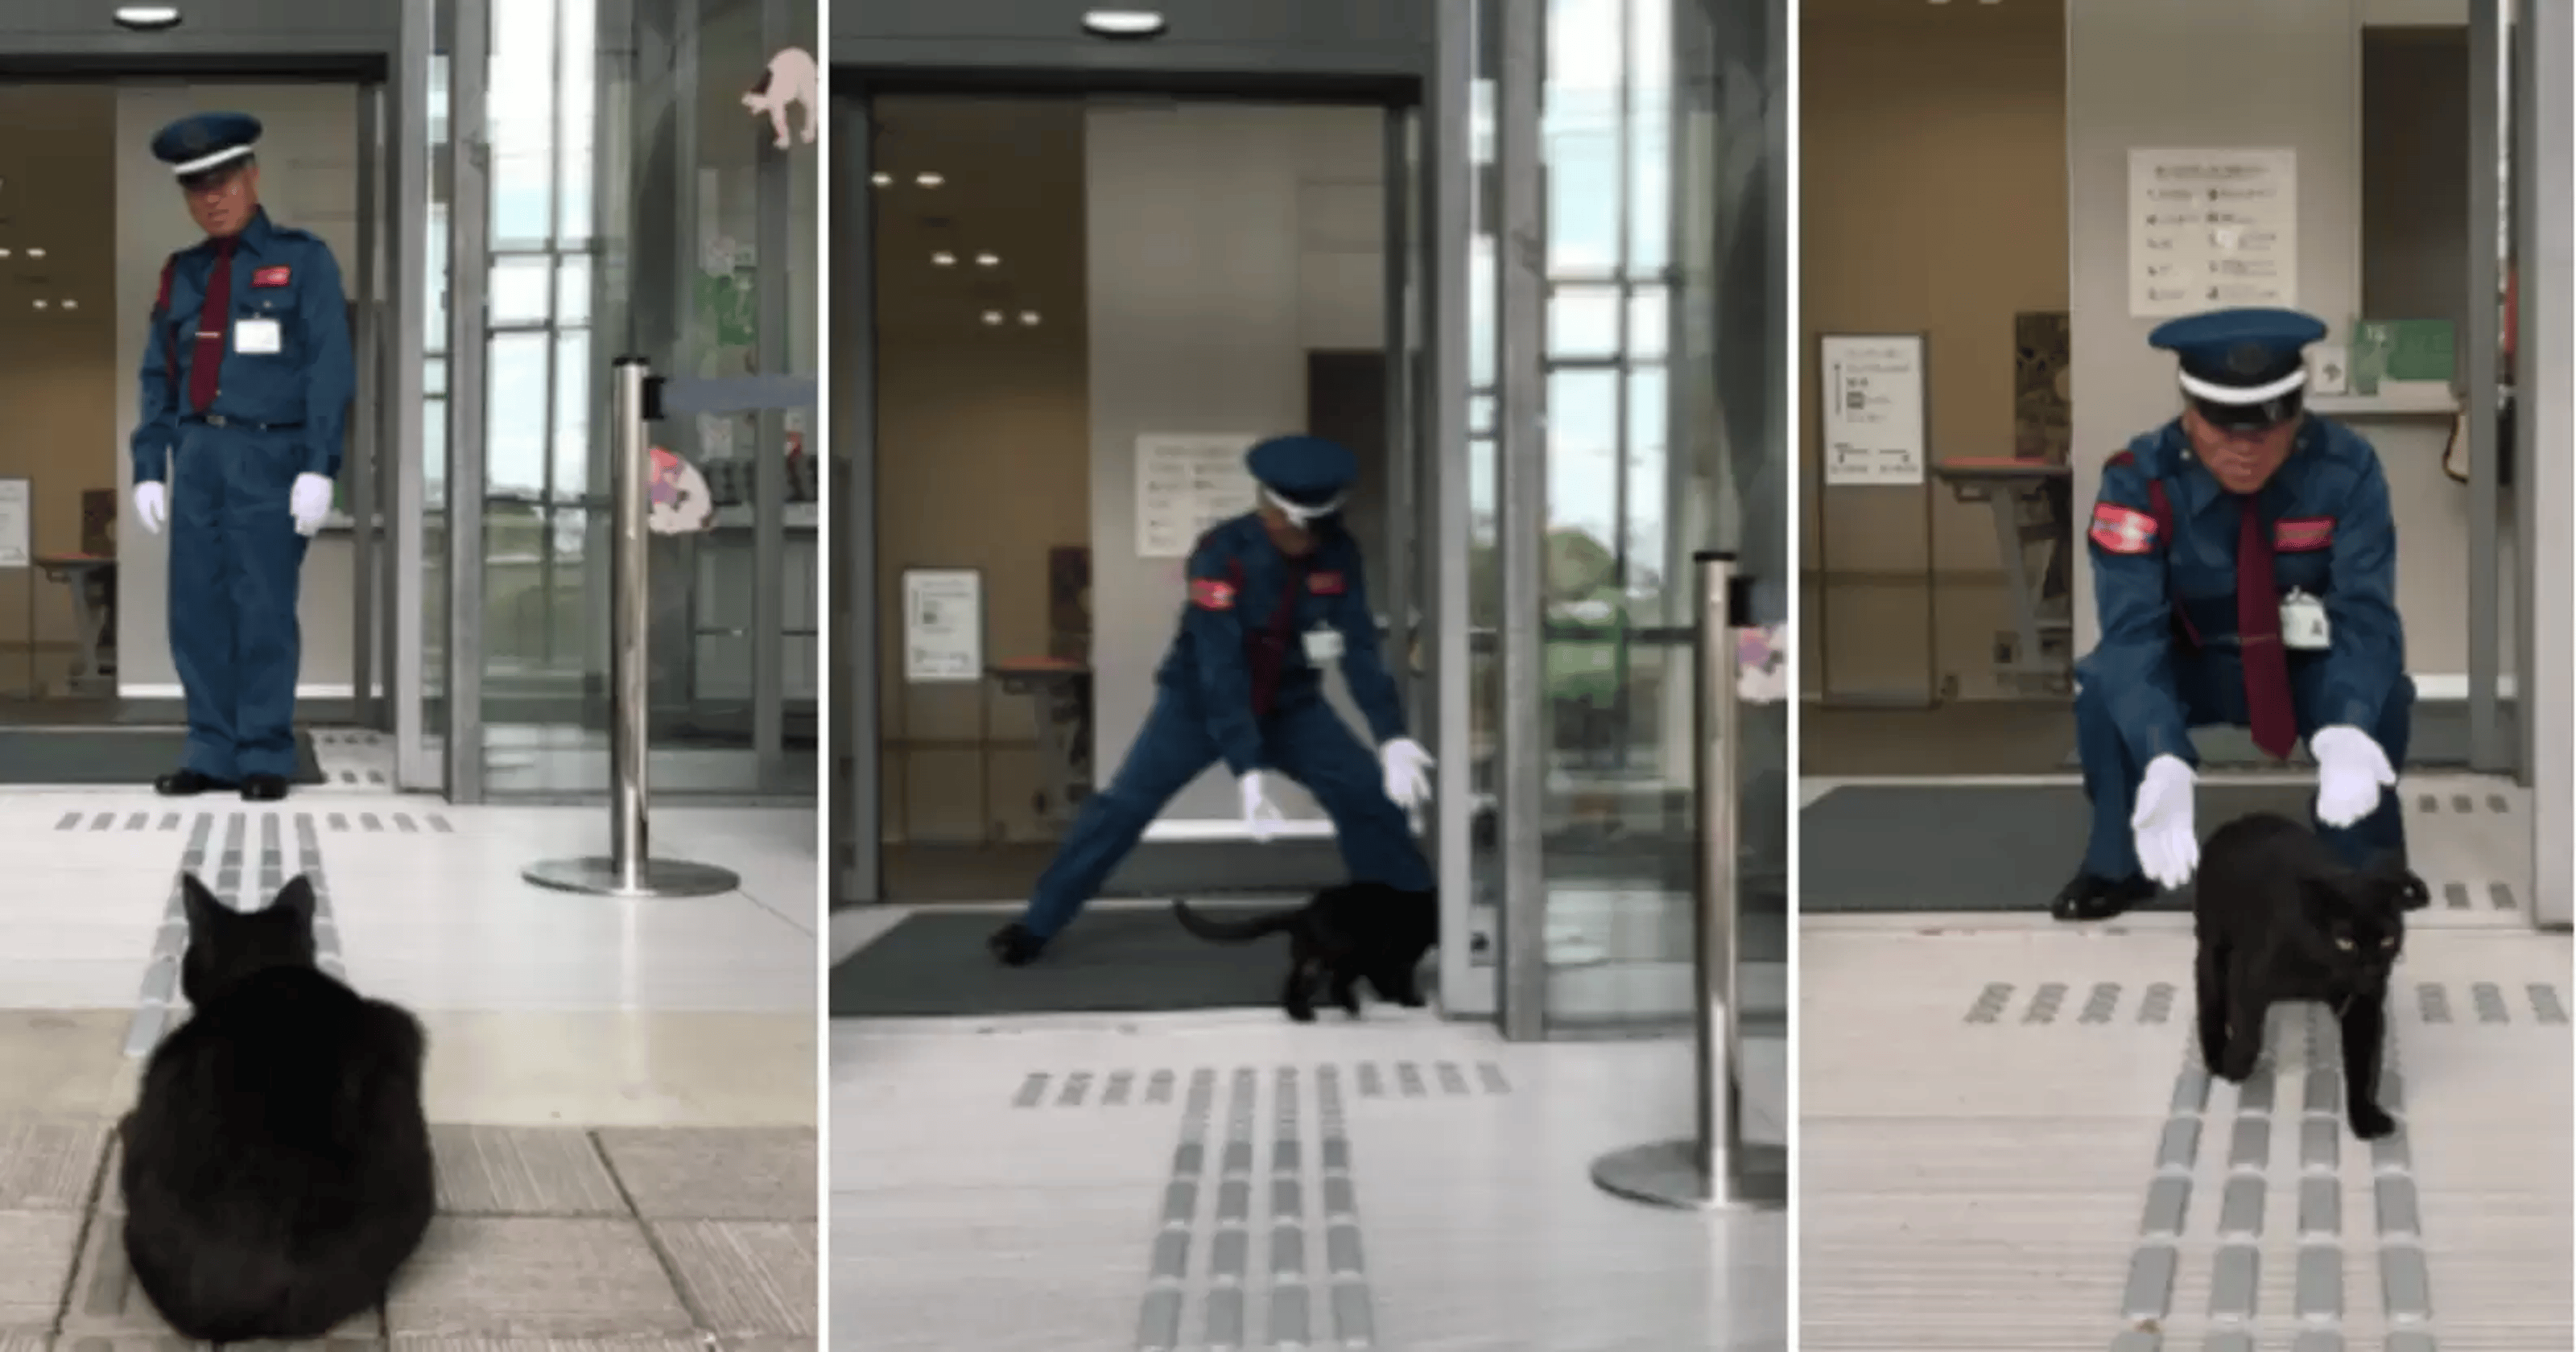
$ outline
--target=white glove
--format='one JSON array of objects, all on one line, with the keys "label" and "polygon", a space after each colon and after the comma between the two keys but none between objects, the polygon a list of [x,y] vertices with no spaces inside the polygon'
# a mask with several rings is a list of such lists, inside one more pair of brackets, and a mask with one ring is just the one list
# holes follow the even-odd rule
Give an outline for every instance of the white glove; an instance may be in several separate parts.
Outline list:
[{"label": "white glove", "polygon": [[1388,741],[1381,750],[1381,760],[1384,773],[1384,790],[1388,798],[1398,805],[1409,809],[1418,808],[1430,797],[1431,785],[1428,773],[1435,763],[1432,756],[1417,742],[1405,736]]},{"label": "white glove", "polygon": [[2193,819],[2195,775],[2191,767],[2173,755],[2159,755],[2150,761],[2142,776],[2132,823],[2136,850],[2145,876],[2164,887],[2175,888],[2189,880],[2198,865],[2198,848]]},{"label": "white glove", "polygon": [[1239,782],[1243,819],[1257,842],[1268,842],[1276,833],[1276,827],[1285,820],[1284,815],[1265,795],[1261,771],[1256,770],[1244,774]]},{"label": "white glove", "polygon": [[304,472],[295,479],[290,498],[290,510],[299,534],[309,537],[317,533],[329,513],[333,492],[333,481],[326,476]]},{"label": "white glove", "polygon": [[2316,818],[2325,826],[2339,828],[2355,824],[2377,807],[2383,787],[2394,787],[2398,778],[2383,749],[2368,735],[2355,727],[2339,725],[2320,729],[2309,737],[2309,748],[2319,767]]},{"label": "white glove", "polygon": [[133,500],[136,516],[147,533],[158,534],[167,519],[167,499],[165,485],[159,482],[145,482],[135,485]]}]

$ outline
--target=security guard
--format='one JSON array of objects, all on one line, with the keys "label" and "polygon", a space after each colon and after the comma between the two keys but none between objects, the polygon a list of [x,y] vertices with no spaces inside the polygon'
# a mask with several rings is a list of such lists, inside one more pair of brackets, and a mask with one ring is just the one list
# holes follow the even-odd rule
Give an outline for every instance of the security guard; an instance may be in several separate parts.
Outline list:
[{"label": "security guard", "polygon": [[[1026,965],[1075,916],[1173,797],[1218,760],[1237,778],[1243,815],[1255,838],[1267,840],[1281,815],[1265,793],[1264,767],[1273,767],[1307,787],[1331,818],[1351,878],[1420,893],[1435,886],[1403,810],[1426,799],[1431,756],[1406,734],[1397,686],[1386,668],[1363,582],[1359,548],[1336,516],[1359,469],[1350,450],[1322,438],[1291,436],[1266,440],[1250,450],[1247,466],[1264,499],[1256,511],[1221,523],[1198,541],[1187,565],[1189,596],[1178,633],[1157,672],[1157,699],[1110,786],[1087,800],[1021,918],[992,935],[990,949],[1006,965]],[[1381,751],[1372,758],[1325,700],[1322,670],[1337,661]]]},{"label": "security guard", "polygon": [[2303,735],[2319,768],[2313,816],[2331,845],[2354,867],[2406,856],[2394,766],[2404,762],[2414,700],[2394,598],[2396,549],[2388,486],[2374,448],[2346,427],[2303,411],[2304,348],[2327,333],[2316,318],[2280,309],[2227,309],[2169,321],[2150,334],[2150,345],[2177,353],[2185,411],[2108,462],[2088,533],[2102,637],[2078,666],[2077,741],[2093,821],[2082,871],[2053,902],[2059,920],[2107,919],[2189,879],[2199,859],[2191,805],[2197,757],[2187,731],[2197,726],[2246,726],[2263,752],[2282,760]]},{"label": "security guard", "polygon": [[142,365],[139,422],[131,441],[136,515],[148,531],[170,524],[170,645],[186,698],[189,732],[183,764],[155,780],[162,795],[185,795],[237,787],[245,800],[283,799],[298,761],[292,726],[299,661],[298,582],[308,543],[330,510],[355,376],[346,299],[337,262],[322,239],[272,222],[259,204],[259,168],[252,154],[262,125],[244,113],[206,113],[176,121],[155,135],[152,152],[172,167],[202,241],[171,256],[163,269]]}]

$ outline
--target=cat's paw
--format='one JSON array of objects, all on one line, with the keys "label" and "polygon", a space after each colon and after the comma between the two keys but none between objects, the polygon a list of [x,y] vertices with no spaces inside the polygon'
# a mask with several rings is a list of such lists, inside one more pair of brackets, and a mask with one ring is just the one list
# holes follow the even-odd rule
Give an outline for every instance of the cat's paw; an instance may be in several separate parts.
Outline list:
[{"label": "cat's paw", "polygon": [[2233,1084],[2241,1084],[2251,1077],[2258,1065],[2259,1053],[2254,1052],[2238,1053],[2232,1049],[2222,1055],[2212,1067],[2213,1072],[2222,1079]]},{"label": "cat's paw", "polygon": [[2396,1129],[2397,1124],[2394,1118],[2373,1104],[2350,1104],[2347,1115],[2354,1135],[2361,1140],[2374,1140],[2388,1135]]},{"label": "cat's paw", "polygon": [[1408,992],[1397,998],[1397,1003],[1404,1008],[1419,1009],[1427,1006],[1427,999],[1417,992]]},{"label": "cat's paw", "polygon": [[1315,1018],[1315,1013],[1312,1007],[1288,1007],[1285,1011],[1291,1020],[1301,1023],[1312,1023]]}]

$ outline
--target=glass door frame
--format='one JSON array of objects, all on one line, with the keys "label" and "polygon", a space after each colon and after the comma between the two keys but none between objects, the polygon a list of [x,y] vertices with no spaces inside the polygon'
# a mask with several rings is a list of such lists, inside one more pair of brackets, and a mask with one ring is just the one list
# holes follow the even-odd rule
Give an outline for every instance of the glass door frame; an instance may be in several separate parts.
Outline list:
[{"label": "glass door frame", "polygon": [[[491,799],[484,700],[488,667],[486,513],[489,491],[490,277],[494,258],[489,100],[495,0],[439,0],[449,19],[447,152],[451,160],[447,254],[446,533],[443,562],[448,604],[442,727],[423,736],[418,750],[456,803]],[[605,463],[608,367],[630,344],[626,327],[596,319],[613,311],[602,291],[616,282],[649,284],[629,258],[613,268],[638,210],[628,124],[630,79],[604,70],[593,82],[593,235],[602,249],[592,268],[590,371],[555,376],[585,381],[595,464]],[[788,617],[780,588],[755,584],[746,621],[749,657],[752,789],[721,794],[724,801],[805,801],[814,787],[791,776],[786,746]],[[758,432],[750,464],[754,578],[784,576],[786,544],[786,439],[786,408],[757,408]],[[792,290],[785,267],[763,267],[756,296],[759,382],[793,381]],[[786,155],[764,156],[757,169],[758,258],[784,259],[793,251],[794,166]],[[595,565],[586,570],[590,621],[581,639],[584,665],[605,691],[609,656],[605,621],[608,580],[605,511],[594,511],[586,532]],[[634,50],[637,0],[596,0],[599,61]],[[794,45],[795,0],[757,0],[765,52]],[[695,169],[696,117],[683,96],[678,137],[683,172]],[[682,80],[697,74],[695,16],[675,34]],[[682,247],[668,282],[687,294],[693,248]],[[507,796],[511,797],[601,799],[604,791]],[[405,6],[427,35],[429,4]],[[675,384],[696,382],[691,371],[655,370]],[[402,577],[419,581],[418,554],[405,557]],[[694,561],[686,584],[695,595],[704,580]],[[604,492],[584,495],[604,507]],[[818,556],[817,584],[828,575]]]},{"label": "glass door frame", "polygon": [[1473,814],[1469,720],[1466,256],[1472,174],[1468,153],[1471,0],[1423,0],[1437,12],[1437,36],[1428,62],[1398,91],[1385,71],[1209,74],[1075,66],[983,70],[919,58],[862,63],[836,59],[827,84],[832,118],[835,270],[831,325],[831,427],[838,486],[833,495],[831,621],[836,691],[828,789],[835,907],[882,902],[882,790],[879,760],[874,344],[868,107],[880,93],[1139,94],[1385,106],[1387,214],[1388,515],[1390,534],[1411,527],[1412,548],[1392,550],[1384,565],[1389,618],[1399,654],[1420,634],[1428,671],[1403,677],[1411,722],[1439,757],[1427,849],[1442,881],[1441,1004],[1449,1016],[1483,1018],[1494,1012],[1495,971],[1471,962],[1469,852]]},{"label": "glass door frame", "polygon": [[403,662],[402,630],[418,630],[417,587],[406,589],[401,560],[407,547],[417,551],[417,525],[402,514],[404,467],[418,463],[422,427],[418,414],[425,280],[418,261],[426,206],[429,19],[426,5],[403,5],[400,26],[354,42],[346,30],[312,33],[309,51],[281,33],[264,39],[259,55],[239,52],[237,35],[176,30],[120,34],[111,50],[77,32],[9,33],[0,79],[115,84],[138,78],[181,78],[208,83],[310,83],[348,87],[356,93],[357,248],[342,268],[354,313],[353,354],[358,370],[344,458],[353,569],[350,650],[352,723],[396,735],[396,789],[419,788],[416,759],[404,754],[418,723],[417,665]]}]

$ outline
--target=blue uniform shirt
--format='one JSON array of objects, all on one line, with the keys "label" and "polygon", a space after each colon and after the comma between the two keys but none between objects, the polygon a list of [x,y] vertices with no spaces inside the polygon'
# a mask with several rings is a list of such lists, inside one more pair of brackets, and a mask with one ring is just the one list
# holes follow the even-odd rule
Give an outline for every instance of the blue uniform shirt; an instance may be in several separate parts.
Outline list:
[{"label": "blue uniform shirt", "polygon": [[1343,675],[1377,743],[1405,735],[1399,691],[1383,660],[1375,618],[1368,604],[1357,541],[1335,525],[1321,528],[1312,554],[1292,559],[1277,548],[1258,514],[1248,514],[1218,525],[1199,540],[1188,562],[1189,596],[1180,630],[1156,675],[1159,683],[1197,695],[1224,763],[1237,777],[1261,766],[1263,719],[1321,696],[1322,673],[1306,654],[1306,634],[1324,628],[1341,635]]},{"label": "blue uniform shirt", "polygon": [[[310,233],[273,224],[263,208],[238,237],[231,263],[232,330],[226,341],[216,397],[205,413],[240,422],[293,429],[299,471],[335,478],[342,462],[344,434],[355,378],[347,303],[339,269],[326,243]],[[216,252],[214,240],[203,240],[171,256],[142,363],[139,419],[130,444],[136,483],[163,481],[184,418],[199,416],[187,395],[202,307]],[[278,352],[240,352],[238,324],[243,319],[275,321],[279,331]]]},{"label": "blue uniform shirt", "polygon": [[[2131,462],[2107,467],[2088,536],[2101,638],[2081,666],[2081,679],[2099,689],[2137,761],[2188,752],[2187,719],[2175,673],[2179,610],[2211,658],[2236,663],[2236,557],[2245,500],[2227,492],[2193,455],[2179,419],[2130,443]],[[2259,494],[2263,512],[2274,522],[2274,582],[2284,594],[2294,588],[2323,600],[2330,626],[2330,650],[2288,654],[2293,665],[2324,661],[2324,704],[2307,715],[2314,724],[2375,728],[2384,701],[2404,671],[2403,629],[2394,604],[2396,550],[2389,492],[2378,457],[2367,441],[2338,423],[2309,414],[2280,470]],[[2161,482],[2171,512],[2170,540],[2155,523],[2150,477]]]}]

